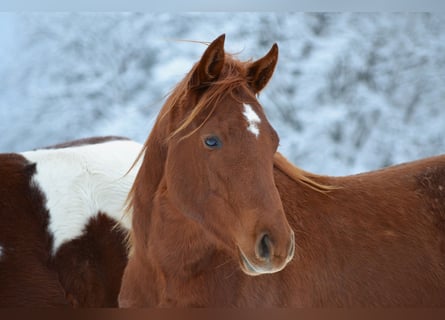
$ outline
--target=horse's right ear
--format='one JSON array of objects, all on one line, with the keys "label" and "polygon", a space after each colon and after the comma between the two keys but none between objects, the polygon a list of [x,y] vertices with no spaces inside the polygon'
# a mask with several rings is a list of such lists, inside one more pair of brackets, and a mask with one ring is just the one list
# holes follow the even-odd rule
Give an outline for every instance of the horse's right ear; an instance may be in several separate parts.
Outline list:
[{"label": "horse's right ear", "polygon": [[222,34],[212,42],[206,50],[198,63],[190,80],[189,85],[190,88],[198,88],[206,85],[217,79],[221,71],[224,64],[224,59],[225,55],[224,48],[225,34]]}]

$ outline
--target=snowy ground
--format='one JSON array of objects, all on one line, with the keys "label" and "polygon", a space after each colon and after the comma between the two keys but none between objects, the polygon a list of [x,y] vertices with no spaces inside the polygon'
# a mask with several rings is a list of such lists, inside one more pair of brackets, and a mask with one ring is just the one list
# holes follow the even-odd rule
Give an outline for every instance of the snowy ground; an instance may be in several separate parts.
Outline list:
[{"label": "snowy ground", "polygon": [[275,41],[280,46],[280,57],[274,78],[259,98],[281,138],[280,150],[295,163],[306,170],[333,175],[355,173],[445,152],[445,15],[419,14],[349,14],[255,13],[134,14],[0,14],[0,152],[21,151],[68,140],[94,135],[125,135],[142,142],[147,136],[166,94],[184,75],[206,48],[201,44],[177,41],[181,39],[209,41],[226,32],[226,49],[244,59],[262,57]]}]

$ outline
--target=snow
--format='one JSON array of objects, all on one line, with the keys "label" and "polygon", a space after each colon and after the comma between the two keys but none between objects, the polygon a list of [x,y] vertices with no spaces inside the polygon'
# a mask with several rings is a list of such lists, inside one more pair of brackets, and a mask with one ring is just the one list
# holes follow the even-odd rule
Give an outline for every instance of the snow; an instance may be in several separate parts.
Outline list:
[{"label": "snow", "polygon": [[141,142],[145,140],[167,94],[199,58],[206,47],[202,44],[177,40],[209,41],[226,32],[226,50],[237,54],[240,59],[261,58],[276,41],[279,46],[279,60],[274,76],[259,98],[272,124],[280,135],[280,150],[295,164],[309,171],[333,175],[341,175],[370,170],[423,157],[445,153],[445,140],[443,136],[445,125],[445,15],[413,13],[335,13],[329,14],[281,13],[180,13],[134,14],[130,13],[40,14],[0,14],[0,152],[23,151],[63,141],[94,135],[124,135]]}]

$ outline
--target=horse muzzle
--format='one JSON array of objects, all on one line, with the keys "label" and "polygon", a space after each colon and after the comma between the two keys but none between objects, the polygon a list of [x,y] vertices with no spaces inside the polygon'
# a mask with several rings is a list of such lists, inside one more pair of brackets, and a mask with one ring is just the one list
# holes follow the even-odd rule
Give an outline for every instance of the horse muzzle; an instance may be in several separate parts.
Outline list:
[{"label": "horse muzzle", "polygon": [[290,236],[289,246],[285,254],[280,254],[276,248],[270,236],[266,233],[261,235],[258,240],[255,247],[255,253],[253,258],[249,258],[239,246],[238,248],[241,267],[242,271],[248,275],[252,276],[256,276],[264,274],[270,274],[278,272],[284,269],[288,263],[292,260],[295,252],[295,236],[293,231],[291,231]]}]

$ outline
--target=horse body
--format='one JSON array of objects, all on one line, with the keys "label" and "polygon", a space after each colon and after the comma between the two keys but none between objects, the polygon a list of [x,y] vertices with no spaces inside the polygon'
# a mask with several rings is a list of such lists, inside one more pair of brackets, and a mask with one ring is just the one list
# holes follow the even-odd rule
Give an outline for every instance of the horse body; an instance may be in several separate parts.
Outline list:
[{"label": "horse body", "polygon": [[129,224],[122,216],[126,197],[135,176],[134,169],[126,175],[142,146],[132,141],[110,138],[77,141],[49,148],[15,154],[0,154],[0,174],[2,178],[0,186],[0,247],[0,306],[116,306],[121,276],[127,260],[127,251],[124,244]]}]

